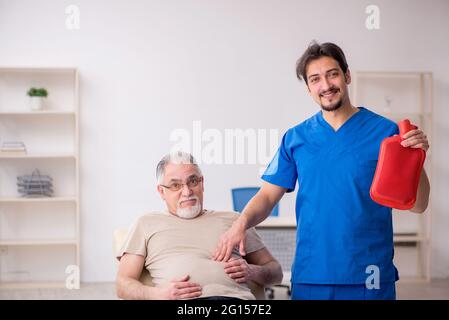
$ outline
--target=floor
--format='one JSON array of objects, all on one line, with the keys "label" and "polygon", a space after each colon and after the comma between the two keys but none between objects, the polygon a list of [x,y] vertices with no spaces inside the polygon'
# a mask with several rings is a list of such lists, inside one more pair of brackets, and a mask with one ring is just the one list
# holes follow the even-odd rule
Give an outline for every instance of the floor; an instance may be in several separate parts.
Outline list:
[{"label": "floor", "polygon": [[[79,290],[70,290],[62,288],[58,289],[0,289],[0,300],[15,299],[39,299],[48,300],[66,299],[79,300],[77,299],[88,300],[94,299],[101,300],[112,300],[117,299],[115,293],[115,287],[113,283],[92,283],[88,284],[83,284]],[[397,286],[397,299],[403,299],[420,300],[433,299],[437,300],[444,299],[449,299],[449,278],[442,280],[434,280],[429,283],[403,283],[399,282]],[[275,290],[275,299],[286,299],[287,297],[284,289],[280,288]]]}]

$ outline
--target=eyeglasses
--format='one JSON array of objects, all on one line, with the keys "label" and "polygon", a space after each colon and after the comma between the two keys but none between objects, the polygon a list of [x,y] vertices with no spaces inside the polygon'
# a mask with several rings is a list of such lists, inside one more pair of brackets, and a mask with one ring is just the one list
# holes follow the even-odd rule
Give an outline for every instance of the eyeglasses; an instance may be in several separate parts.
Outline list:
[{"label": "eyeglasses", "polygon": [[204,181],[203,180],[203,177],[201,177],[193,176],[186,181],[186,183],[176,182],[173,183],[167,186],[165,185],[159,184],[163,187],[175,192],[181,190],[184,185],[188,185],[186,186],[190,189],[192,189],[198,186],[200,182]]}]

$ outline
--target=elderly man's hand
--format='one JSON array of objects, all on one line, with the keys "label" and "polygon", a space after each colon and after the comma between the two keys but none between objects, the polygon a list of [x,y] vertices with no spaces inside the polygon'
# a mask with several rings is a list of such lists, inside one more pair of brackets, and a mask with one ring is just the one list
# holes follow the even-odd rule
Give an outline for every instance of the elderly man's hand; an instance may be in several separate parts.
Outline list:
[{"label": "elderly man's hand", "polygon": [[417,130],[412,130],[404,134],[403,137],[404,140],[400,144],[405,147],[418,148],[422,148],[426,152],[429,148],[429,142],[426,135],[425,135],[423,131],[416,129]]},{"label": "elderly man's hand", "polygon": [[233,258],[226,262],[224,266],[224,271],[233,279],[238,283],[244,283],[252,279],[252,272],[253,274],[252,266],[248,264],[246,260],[242,258]]},{"label": "elderly man's hand", "polygon": [[186,275],[181,278],[173,279],[167,287],[161,288],[161,292],[160,297],[161,300],[169,300],[188,299],[195,298],[199,297],[202,293],[202,288],[199,284],[188,282],[189,276],[190,275]]}]

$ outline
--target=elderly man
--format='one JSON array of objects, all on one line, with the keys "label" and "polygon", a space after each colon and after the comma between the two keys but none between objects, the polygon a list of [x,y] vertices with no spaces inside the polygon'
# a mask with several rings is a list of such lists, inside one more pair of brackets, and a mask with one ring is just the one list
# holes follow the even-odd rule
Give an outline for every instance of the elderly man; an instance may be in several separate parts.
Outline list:
[{"label": "elderly man", "polygon": [[[247,253],[244,260],[237,250],[233,252],[232,257],[228,262],[219,262],[211,259],[221,234],[229,228],[239,215],[233,212],[212,211],[203,209],[204,178],[192,155],[180,152],[163,157],[157,166],[158,192],[167,205],[167,212],[159,213],[151,213],[141,216],[135,223],[117,257],[120,261],[117,277],[117,294],[119,298],[130,299],[255,299],[248,286],[250,280],[263,286],[278,283],[282,280],[282,268],[266,248],[253,228],[248,230],[246,243]],[[147,286],[138,281],[144,267],[151,275],[154,286]]]}]

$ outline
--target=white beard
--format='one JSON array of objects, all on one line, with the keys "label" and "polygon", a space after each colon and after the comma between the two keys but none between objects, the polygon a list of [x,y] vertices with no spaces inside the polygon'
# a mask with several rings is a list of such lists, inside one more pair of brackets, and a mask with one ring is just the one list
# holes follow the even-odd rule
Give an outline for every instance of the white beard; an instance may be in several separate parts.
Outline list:
[{"label": "white beard", "polygon": [[192,219],[196,217],[200,214],[201,210],[201,206],[197,197],[195,197],[196,199],[197,200],[195,205],[190,207],[182,208],[178,207],[176,213],[180,218],[187,219]]}]

